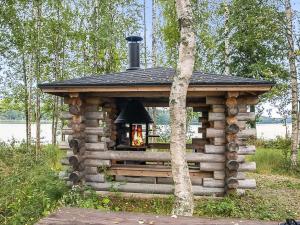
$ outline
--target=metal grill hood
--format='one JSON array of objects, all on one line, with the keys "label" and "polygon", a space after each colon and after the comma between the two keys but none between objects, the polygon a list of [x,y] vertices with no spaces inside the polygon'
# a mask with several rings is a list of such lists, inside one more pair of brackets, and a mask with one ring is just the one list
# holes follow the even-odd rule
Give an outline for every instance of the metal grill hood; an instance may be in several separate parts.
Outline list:
[{"label": "metal grill hood", "polygon": [[143,124],[149,123],[153,123],[153,121],[149,114],[141,102],[137,100],[132,100],[127,103],[126,107],[122,110],[117,118],[117,119],[113,122],[117,124],[120,123],[129,123],[127,124],[136,123],[145,123]]}]

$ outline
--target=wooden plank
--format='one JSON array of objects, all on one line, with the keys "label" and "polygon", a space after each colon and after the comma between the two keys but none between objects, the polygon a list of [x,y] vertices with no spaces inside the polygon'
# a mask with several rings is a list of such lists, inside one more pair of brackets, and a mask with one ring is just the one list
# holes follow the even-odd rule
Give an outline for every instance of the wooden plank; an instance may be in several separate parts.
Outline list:
[{"label": "wooden plank", "polygon": [[[233,224],[231,225],[271,225],[278,224],[278,222],[270,221],[249,220],[236,218],[214,218],[192,217],[179,217],[173,218],[168,215],[161,215],[145,213],[119,212],[112,212],[102,211],[98,209],[70,208],[60,208],[60,209],[37,222],[37,225],[81,225],[86,224],[111,225],[115,224],[126,225],[130,225],[143,224],[147,225],[151,224],[158,225],[225,225]],[[130,193],[118,193],[103,191],[96,192],[103,197],[110,196],[113,198],[120,195],[123,198],[136,199],[137,202],[141,199],[169,198],[173,195],[160,194]],[[203,200],[203,196],[198,198]]]},{"label": "wooden plank", "polygon": [[[172,177],[172,173],[171,169],[147,169],[142,167],[138,168],[124,168],[113,166],[106,171],[107,175],[112,175],[127,176],[140,177],[138,176],[145,177]],[[213,177],[212,173],[202,172],[198,170],[189,170],[191,178],[192,177],[201,177],[199,178],[208,177]]]}]

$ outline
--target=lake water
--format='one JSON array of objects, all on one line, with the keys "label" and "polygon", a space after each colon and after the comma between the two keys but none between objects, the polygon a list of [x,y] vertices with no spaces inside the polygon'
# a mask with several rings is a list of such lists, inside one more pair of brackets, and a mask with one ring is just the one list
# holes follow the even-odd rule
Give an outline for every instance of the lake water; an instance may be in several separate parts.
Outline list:
[{"label": "lake water", "polygon": [[[26,138],[25,133],[25,124],[17,124],[5,123],[1,123],[0,126],[0,140],[4,141],[8,141],[14,139],[17,141],[21,141],[21,140]],[[285,137],[286,127],[281,124],[257,124],[257,138],[273,139],[277,136],[280,136]],[[51,124],[42,124],[41,127],[41,134],[42,142],[47,143],[51,142]],[[191,136],[196,137],[200,134],[197,133],[198,126],[194,125],[193,125],[190,130],[191,130]],[[35,137],[35,126],[33,123],[32,128],[32,137]],[[287,128],[288,130],[289,135],[291,131],[291,124],[288,124]]]}]

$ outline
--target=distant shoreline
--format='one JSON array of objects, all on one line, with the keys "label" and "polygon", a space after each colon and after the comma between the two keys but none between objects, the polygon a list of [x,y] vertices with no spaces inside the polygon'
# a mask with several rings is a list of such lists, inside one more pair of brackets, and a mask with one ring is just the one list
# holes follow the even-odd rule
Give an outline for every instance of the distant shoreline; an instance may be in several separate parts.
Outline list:
[{"label": "distant shoreline", "polygon": [[[24,120],[0,120],[0,124],[24,124],[27,122]],[[279,122],[257,122],[259,123],[255,123],[259,125],[260,124],[282,124],[283,126],[283,123]],[[50,121],[45,120],[41,121],[41,124],[49,124],[53,123]],[[168,125],[166,124],[156,124],[159,125]],[[190,124],[193,125],[199,125],[197,124]],[[289,121],[287,124],[291,124]],[[35,124],[35,122],[31,123],[34,124]]]},{"label": "distant shoreline", "polygon": [[[0,124],[26,124],[26,121],[24,120],[0,120]],[[45,120],[41,121],[41,124],[51,124],[51,121],[43,121]],[[31,123],[34,124],[35,124],[35,122]]]}]

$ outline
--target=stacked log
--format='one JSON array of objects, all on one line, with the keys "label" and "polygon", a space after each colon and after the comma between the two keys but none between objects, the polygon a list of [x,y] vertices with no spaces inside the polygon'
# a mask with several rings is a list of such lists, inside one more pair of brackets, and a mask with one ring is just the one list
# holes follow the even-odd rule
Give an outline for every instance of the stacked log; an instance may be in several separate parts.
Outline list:
[{"label": "stacked log", "polygon": [[105,182],[105,175],[101,171],[101,167],[107,166],[111,165],[109,160],[104,160],[94,159],[89,157],[90,154],[97,153],[101,154],[101,152],[106,151],[107,147],[106,143],[101,140],[102,136],[104,135],[104,131],[103,127],[100,127],[100,123],[104,120],[105,116],[103,115],[106,113],[99,109],[103,102],[101,98],[95,97],[89,97],[85,99],[86,103],[84,117],[85,115],[86,131],[86,154],[84,155],[85,159],[84,164],[85,162],[85,180],[88,182],[101,183]]},{"label": "stacked log", "polygon": [[239,94],[238,92],[228,92],[227,98],[225,102],[226,108],[226,119],[225,117],[226,124],[225,129],[226,141],[227,143],[225,149],[225,154],[226,158],[225,165],[225,191],[227,194],[232,193],[237,193],[239,183],[237,177],[239,166],[238,158],[238,154],[239,146],[237,141],[238,137],[237,134],[239,131],[237,116],[239,114],[239,110],[237,102],[237,98]]},{"label": "stacked log", "polygon": [[70,150],[68,154],[67,153],[69,164],[73,168],[69,175],[69,180],[75,185],[82,183],[84,183],[84,172],[85,174],[84,155],[86,150],[85,147],[85,138],[86,138],[84,130],[85,130],[84,115],[84,104],[82,100],[78,94],[70,94],[70,98],[68,100],[69,108],[69,112],[72,116],[69,125],[71,129],[71,133],[68,137],[68,142]]},{"label": "stacked log", "polygon": [[82,99],[77,95],[72,95],[69,97],[65,98],[65,103],[69,105],[69,112],[63,112],[61,118],[69,120],[68,126],[63,129],[64,134],[68,135],[68,142],[62,142],[59,146],[61,150],[66,150],[66,157],[62,159],[62,164],[70,167],[65,171],[61,172],[61,174],[68,174],[62,178],[69,181],[73,184],[78,184],[88,182],[100,183],[105,181],[105,175],[99,171],[101,171],[103,167],[109,167],[111,161],[94,158],[89,155],[98,154],[104,151],[108,150],[107,140],[106,135],[110,134],[105,127],[105,112],[99,107],[105,103],[98,97],[86,97]]},{"label": "stacked log", "polygon": [[[253,121],[255,118],[255,114],[247,111],[247,105],[257,104],[257,97],[253,96],[237,96],[240,94],[236,92],[229,92],[227,98],[221,97],[206,97],[206,104],[211,105],[211,109],[208,114],[208,120],[210,124],[206,131],[206,136],[210,141],[204,147],[204,153],[209,154],[224,154],[226,158],[226,163],[215,162],[211,163],[207,162],[200,163],[200,170],[205,171],[212,171],[215,175],[209,181],[203,182],[203,186],[207,185],[224,183],[225,190],[228,192],[240,192],[241,189],[247,189],[245,185],[237,188],[238,181],[242,181],[247,180],[243,172],[255,170],[255,163],[245,162],[244,155],[255,154],[255,146],[245,144],[247,139],[256,136],[256,129],[247,128],[247,121]],[[249,188],[253,188],[253,181],[249,187]]]},{"label": "stacked log", "polygon": [[200,171],[209,171],[213,173],[213,178],[203,178],[203,187],[208,188],[222,188],[224,193],[224,178],[219,180],[219,177],[214,175],[218,172],[224,172],[225,164],[226,159],[224,155],[225,149],[225,102],[224,97],[206,97],[206,104],[211,105],[210,110],[208,113],[208,119],[210,126],[206,130],[206,136],[209,141],[204,147],[204,154],[218,155],[217,154],[224,157],[224,162],[204,162],[200,163]]}]

